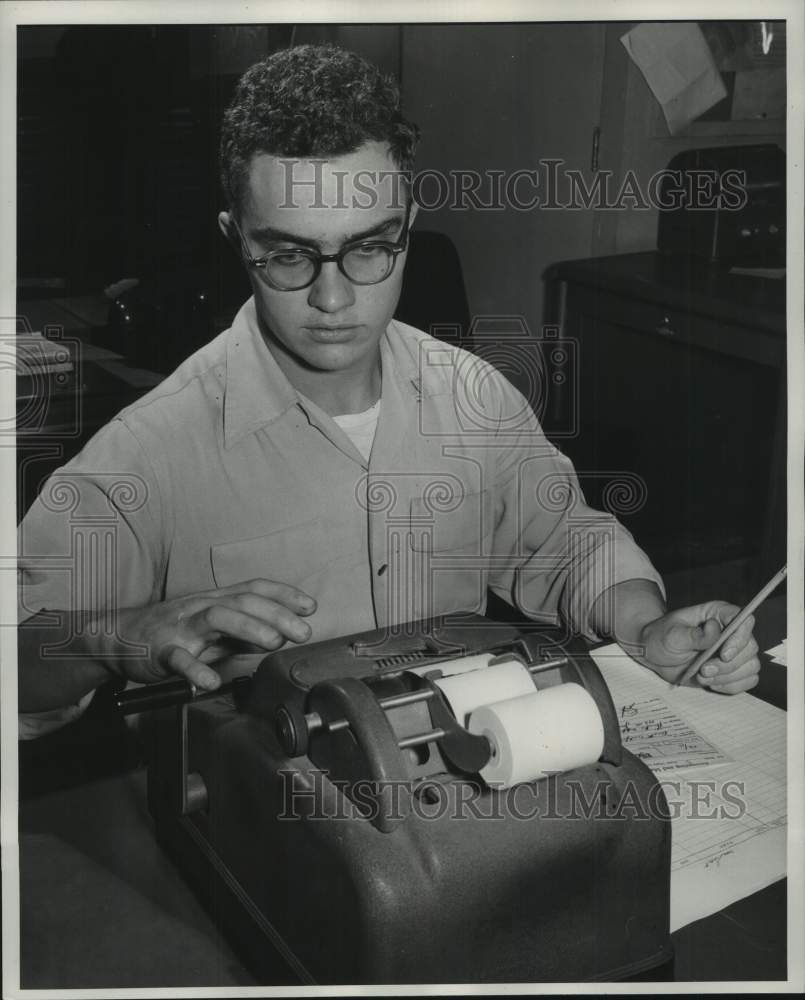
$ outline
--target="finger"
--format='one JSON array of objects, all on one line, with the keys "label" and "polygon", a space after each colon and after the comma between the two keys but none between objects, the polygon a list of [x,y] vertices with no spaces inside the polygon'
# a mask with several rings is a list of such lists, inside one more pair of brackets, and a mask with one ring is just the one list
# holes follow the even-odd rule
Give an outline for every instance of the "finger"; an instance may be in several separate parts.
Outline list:
[{"label": "finger", "polygon": [[[312,634],[310,626],[306,621],[294,614],[281,604],[251,592],[218,597],[212,606],[221,606],[236,610],[269,626],[278,635],[295,642],[306,642]],[[274,638],[266,633],[273,648]],[[238,639],[243,640],[243,636],[237,636]]]},{"label": "finger", "polygon": [[733,635],[725,641],[720,653],[721,659],[727,661],[732,660],[741,650],[745,648],[753,642],[752,635],[755,623],[754,616],[750,615],[744,623],[742,623]]},{"label": "finger", "polygon": [[185,678],[188,682],[200,690],[207,691],[215,691],[221,684],[219,675],[193,656],[189,651],[177,644],[165,650],[162,658],[165,665],[174,673]]},{"label": "finger", "polygon": [[286,637],[276,628],[262,620],[237,609],[220,603],[211,605],[195,614],[187,623],[201,637],[206,639],[217,638],[222,635],[254,644],[263,649],[272,650],[279,648],[285,643]]},{"label": "finger", "polygon": [[206,646],[196,657],[205,664],[215,664],[221,660],[230,660],[235,657],[244,656],[262,655],[266,652],[262,647],[255,644],[233,639],[226,637],[221,637],[218,641]]},{"label": "finger", "polygon": [[740,610],[738,606],[722,601],[710,601],[704,603],[673,610],[673,615],[675,619],[689,626],[699,626],[711,619],[715,619],[720,627],[734,617]]},{"label": "finger", "polygon": [[711,686],[710,690],[717,694],[732,695],[746,692],[757,686],[759,682],[759,674],[752,674],[749,678],[723,685],[715,685]]},{"label": "finger", "polygon": [[720,668],[719,672],[722,676],[730,673],[739,668],[743,668],[744,664],[749,661],[757,658],[759,649],[757,642],[754,637],[750,637],[748,642],[739,649],[731,659],[727,660],[723,660],[719,657]]},{"label": "finger", "polygon": [[715,660],[708,661],[697,674],[697,679],[700,684],[716,689],[724,688],[729,685],[741,684],[748,679],[759,675],[760,665],[757,655],[751,655],[737,667],[725,669],[725,665]]},{"label": "finger", "polygon": [[741,611],[740,607],[732,603],[721,601],[711,602],[710,609],[710,616],[715,617],[723,627],[733,620]]},{"label": "finger", "polygon": [[704,650],[714,643],[721,632],[720,623],[714,618],[709,618],[702,626],[679,623],[673,624],[669,630],[666,641],[667,649],[676,654],[688,654],[694,651]]},{"label": "finger", "polygon": [[723,680],[720,676],[707,685],[714,693],[734,694],[749,690],[757,685],[759,680],[760,664],[756,658],[747,665],[745,670],[738,671],[728,674]]},{"label": "finger", "polygon": [[725,676],[732,673],[741,668],[748,662],[756,658],[758,651],[758,646],[753,637],[728,661],[722,660],[719,654],[709,660],[701,667],[699,672],[702,676],[710,678],[720,675]]},{"label": "finger", "polygon": [[239,594],[251,592],[275,601],[297,614],[309,615],[316,610],[317,604],[314,598],[297,588],[287,584],[262,578],[257,578],[211,592],[218,594]]},{"label": "finger", "polygon": [[296,642],[304,642],[308,640],[312,633],[310,625],[291,611],[285,606],[275,601],[250,592],[237,595],[227,599],[229,605],[253,617],[265,622],[286,638]]}]

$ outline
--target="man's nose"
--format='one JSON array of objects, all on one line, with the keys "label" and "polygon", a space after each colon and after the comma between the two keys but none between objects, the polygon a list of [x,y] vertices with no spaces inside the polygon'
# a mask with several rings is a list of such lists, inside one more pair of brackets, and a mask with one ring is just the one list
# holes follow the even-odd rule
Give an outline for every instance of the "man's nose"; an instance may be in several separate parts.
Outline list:
[{"label": "man's nose", "polygon": [[309,304],[315,308],[328,313],[334,313],[353,304],[355,300],[354,287],[347,277],[342,274],[335,262],[328,262],[322,264],[320,273],[310,287],[309,296]]}]

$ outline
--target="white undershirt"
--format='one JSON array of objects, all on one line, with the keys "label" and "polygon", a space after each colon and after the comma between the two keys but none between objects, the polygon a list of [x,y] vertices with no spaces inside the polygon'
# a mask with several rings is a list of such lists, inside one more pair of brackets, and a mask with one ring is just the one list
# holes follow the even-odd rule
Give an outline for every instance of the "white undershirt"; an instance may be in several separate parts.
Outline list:
[{"label": "white undershirt", "polygon": [[380,409],[380,399],[374,405],[361,413],[333,416],[333,420],[348,436],[367,462],[369,459],[376,430]]}]

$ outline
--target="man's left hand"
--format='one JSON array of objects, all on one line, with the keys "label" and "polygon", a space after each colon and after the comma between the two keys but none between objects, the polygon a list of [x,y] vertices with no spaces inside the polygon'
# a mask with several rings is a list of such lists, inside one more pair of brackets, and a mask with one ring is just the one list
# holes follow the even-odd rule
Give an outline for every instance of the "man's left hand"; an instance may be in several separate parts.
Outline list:
[{"label": "man's left hand", "polygon": [[[685,671],[696,656],[711,646],[723,629],[741,610],[735,605],[720,601],[714,601],[669,612],[643,626],[638,642],[642,647],[638,658],[670,682],[675,682]],[[751,615],[724,644],[718,652],[704,663],[691,681],[725,694],[733,694],[751,689],[758,683],[760,667],[757,643],[753,637],[754,619]]]}]

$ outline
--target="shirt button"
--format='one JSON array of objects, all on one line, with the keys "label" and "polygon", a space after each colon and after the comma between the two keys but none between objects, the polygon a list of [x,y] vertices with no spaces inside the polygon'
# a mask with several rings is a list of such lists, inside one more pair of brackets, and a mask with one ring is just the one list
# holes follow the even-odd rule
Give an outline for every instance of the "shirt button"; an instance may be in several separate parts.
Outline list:
[{"label": "shirt button", "polygon": [[387,564],[384,563],[383,565],[378,568],[377,574],[378,576],[382,576],[385,572],[387,568]]}]

